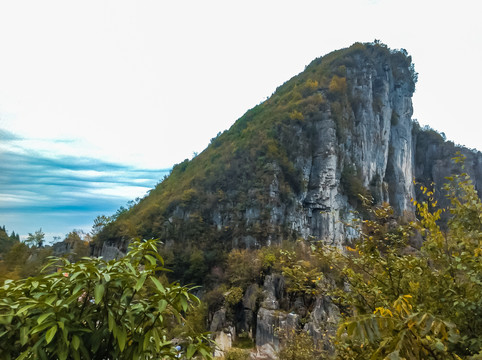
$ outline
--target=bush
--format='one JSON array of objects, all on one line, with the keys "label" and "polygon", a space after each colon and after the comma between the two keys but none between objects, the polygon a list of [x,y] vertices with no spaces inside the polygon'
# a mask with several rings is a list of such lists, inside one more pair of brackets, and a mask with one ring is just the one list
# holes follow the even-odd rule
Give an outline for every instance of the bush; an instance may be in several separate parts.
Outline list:
[{"label": "bush", "polygon": [[239,287],[231,287],[225,297],[226,304],[231,307],[233,307],[238,304],[242,300],[243,296],[243,289]]},{"label": "bush", "polygon": [[228,254],[227,263],[227,268],[226,270],[227,276],[231,284],[238,286],[244,289],[251,283],[259,278],[261,274],[261,262],[257,256],[257,252],[246,249],[239,249],[241,250],[234,249]]},{"label": "bush", "polygon": [[290,119],[293,120],[298,120],[300,121],[304,119],[304,118],[303,114],[300,111],[294,110],[289,114]]},{"label": "bush", "polygon": [[[134,359],[173,358],[177,353],[170,337],[172,328],[183,321],[183,315],[188,313],[199,301],[188,289],[177,284],[162,285],[155,273],[165,270],[154,240],[144,242],[137,241],[132,244],[126,257],[120,260],[107,262],[101,259],[83,258],[74,264],[65,259],[53,258],[47,268],[56,267],[58,271],[18,281],[7,280],[0,290],[0,347],[3,359]],[[177,339],[186,349],[187,359],[195,355],[211,359],[209,342],[203,334],[192,337],[182,337]]]},{"label": "bush", "polygon": [[225,356],[225,360],[248,360],[250,357],[250,351],[246,349],[232,348],[230,349],[229,349]]},{"label": "bush", "polygon": [[279,355],[279,360],[315,360],[320,359],[320,360],[325,358],[320,352],[316,350],[314,342],[312,337],[306,332],[300,332],[298,333],[294,330],[293,330],[286,334],[282,334],[282,345],[278,355]]},{"label": "bush", "polygon": [[346,78],[344,77],[340,77],[336,75],[334,75],[330,82],[329,87],[329,91],[335,94],[341,95],[346,93],[347,87]]}]

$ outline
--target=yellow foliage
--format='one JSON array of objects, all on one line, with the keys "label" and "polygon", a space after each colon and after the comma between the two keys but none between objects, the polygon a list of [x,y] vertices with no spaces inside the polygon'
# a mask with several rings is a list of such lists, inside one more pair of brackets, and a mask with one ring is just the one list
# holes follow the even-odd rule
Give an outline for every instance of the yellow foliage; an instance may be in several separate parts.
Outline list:
[{"label": "yellow foliage", "polygon": [[289,114],[290,119],[293,120],[303,120],[304,118],[303,114],[300,111],[294,110]]},{"label": "yellow foliage", "polygon": [[344,77],[340,77],[336,75],[335,74],[330,82],[329,87],[330,92],[337,93],[341,94],[346,92],[347,85],[346,82],[346,78]]}]

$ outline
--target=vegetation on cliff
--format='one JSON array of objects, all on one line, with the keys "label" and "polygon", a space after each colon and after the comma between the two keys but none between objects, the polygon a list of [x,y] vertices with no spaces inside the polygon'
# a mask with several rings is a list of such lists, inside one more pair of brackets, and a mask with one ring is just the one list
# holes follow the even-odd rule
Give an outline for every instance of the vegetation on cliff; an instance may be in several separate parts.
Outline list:
[{"label": "vegetation on cliff", "polygon": [[[347,75],[356,64],[377,63],[381,58],[389,62],[393,72],[407,83],[409,87],[415,88],[416,76],[411,59],[404,50],[394,51],[377,42],[369,44],[357,43],[346,49],[339,50],[315,60],[301,73],[280,86],[269,99],[248,111],[228,130],[213,138],[207,149],[194,158],[175,165],[171,173],[138,203],[117,213],[112,221],[107,221],[94,239],[98,247],[107,242],[119,245],[134,237],[157,238],[169,245],[176,260],[174,266],[189,268],[190,254],[202,249],[206,271],[195,273],[202,278],[222,255],[234,246],[250,247],[249,239],[262,239],[263,245],[269,238],[294,240],[300,235],[285,223],[268,223],[272,215],[273,207],[287,207],[306,192],[308,184],[303,176],[303,167],[299,162],[300,158],[312,156],[314,142],[313,131],[321,112],[330,112],[335,120],[337,136],[342,140],[353,125],[353,119],[345,116],[355,112],[358,103],[349,89],[352,85]],[[343,185],[342,192],[356,203],[356,197],[362,185],[355,175]],[[248,208],[256,210],[256,220],[246,221]],[[174,276],[184,277],[185,281],[198,281],[187,276],[174,268]],[[269,195],[276,190],[276,198]]]}]

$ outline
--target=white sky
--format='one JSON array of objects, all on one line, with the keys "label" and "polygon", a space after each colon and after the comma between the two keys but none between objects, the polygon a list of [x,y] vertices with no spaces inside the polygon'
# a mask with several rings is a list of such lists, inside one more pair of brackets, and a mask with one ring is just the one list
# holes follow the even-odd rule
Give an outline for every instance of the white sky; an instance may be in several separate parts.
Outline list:
[{"label": "white sky", "polygon": [[377,38],[393,49],[404,48],[412,55],[419,78],[414,100],[414,118],[446,134],[447,138],[461,144],[482,150],[480,115],[482,72],[482,26],[478,1],[414,0],[353,0],[283,1],[279,0],[209,1],[138,1],[0,0],[0,128],[22,138],[22,150],[50,157],[61,156],[88,157],[140,168],[165,169],[203,150],[217,133],[228,128],[246,111],[270,96],[278,86],[301,71],[315,58],[357,42],[370,42]]},{"label": "white sky", "polygon": [[[301,71],[314,58],[358,41],[367,42],[378,38],[392,48],[405,48],[412,56],[420,77],[414,101],[416,119],[444,133],[455,142],[482,149],[478,122],[482,75],[482,23],[477,1],[392,1],[388,0],[314,1],[98,1],[19,1],[0,2],[0,128],[31,139],[31,146],[44,152],[91,156],[142,166],[164,168],[202,151],[216,133],[227,128],[247,110],[265,99],[282,83]],[[75,141],[51,142],[58,139]]]}]

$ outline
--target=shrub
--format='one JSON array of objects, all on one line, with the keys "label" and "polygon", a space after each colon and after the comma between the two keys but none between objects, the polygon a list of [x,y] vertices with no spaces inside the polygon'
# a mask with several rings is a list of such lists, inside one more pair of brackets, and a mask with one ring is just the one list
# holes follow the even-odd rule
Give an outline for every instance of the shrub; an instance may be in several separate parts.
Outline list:
[{"label": "shrub", "polygon": [[296,332],[295,330],[291,330],[286,334],[282,334],[282,346],[280,351],[278,355],[280,360],[315,360],[320,359],[320,360],[325,358],[320,352],[316,350],[314,342],[312,337],[306,332]]},{"label": "shrub", "polygon": [[300,121],[304,119],[304,118],[303,114],[300,111],[294,110],[289,114],[290,119],[293,120],[300,120]]},{"label": "shrub", "polygon": [[233,307],[238,304],[242,300],[243,296],[243,289],[239,287],[233,287],[228,290],[228,291],[225,297],[226,304],[231,307]]},{"label": "shrub", "polygon": [[307,97],[313,93],[318,87],[319,86],[318,81],[310,79],[308,79],[303,85],[301,91],[301,93],[303,97]]},{"label": "shrub", "polygon": [[228,254],[227,263],[227,268],[226,270],[227,276],[231,284],[245,289],[249,284],[256,280],[261,274],[261,262],[258,258],[256,252],[248,249],[239,249],[241,250],[234,249]]},{"label": "shrub", "polygon": [[346,79],[345,77],[340,77],[336,75],[334,75],[331,80],[329,86],[329,91],[335,94],[341,95],[342,94],[346,93],[347,86]]},{"label": "shrub", "polygon": [[[83,258],[74,264],[65,259],[53,258],[48,265],[58,267],[58,271],[18,281],[7,280],[0,290],[0,347],[3,359],[146,359],[174,357],[177,353],[170,337],[173,326],[182,322],[183,315],[189,312],[200,301],[185,288],[176,283],[164,285],[157,279],[156,272],[165,270],[154,240],[144,242],[136,241],[132,244],[128,253],[123,259],[107,262],[101,259]],[[209,342],[204,335],[198,334],[190,338],[186,337],[178,339],[186,349],[187,358],[197,355],[211,359]]]},{"label": "shrub", "polygon": [[248,360],[250,357],[250,351],[247,349],[246,349],[233,348],[229,349],[225,356],[225,360]]}]

